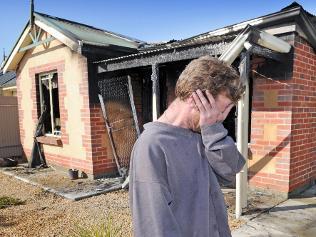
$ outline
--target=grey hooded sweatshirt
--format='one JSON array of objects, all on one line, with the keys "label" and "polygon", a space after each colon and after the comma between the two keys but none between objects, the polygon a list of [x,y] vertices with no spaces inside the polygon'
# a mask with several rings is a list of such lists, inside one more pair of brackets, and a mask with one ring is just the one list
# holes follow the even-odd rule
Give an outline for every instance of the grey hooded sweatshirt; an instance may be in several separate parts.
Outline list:
[{"label": "grey hooded sweatshirt", "polygon": [[236,173],[240,171],[245,163],[244,159],[238,151],[231,137],[227,136],[227,131],[220,122],[212,125],[202,126],[200,134],[184,128],[155,121],[144,125],[145,129],[135,144],[132,153],[130,168],[130,186],[129,193],[134,229],[134,237],[231,237],[228,220],[226,207],[219,183],[229,183],[233,181]]}]

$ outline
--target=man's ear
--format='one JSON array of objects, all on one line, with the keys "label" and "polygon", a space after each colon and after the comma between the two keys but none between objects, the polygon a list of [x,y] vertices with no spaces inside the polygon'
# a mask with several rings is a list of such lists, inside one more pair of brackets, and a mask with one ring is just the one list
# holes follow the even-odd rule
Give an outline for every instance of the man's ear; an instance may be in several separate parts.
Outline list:
[{"label": "man's ear", "polygon": [[192,96],[191,96],[187,98],[181,101],[185,102],[184,103],[190,104],[192,100]]},{"label": "man's ear", "polygon": [[188,106],[189,104],[189,107],[195,110],[197,110],[197,107],[194,100],[192,96],[190,96],[190,97],[184,100],[184,101]]}]

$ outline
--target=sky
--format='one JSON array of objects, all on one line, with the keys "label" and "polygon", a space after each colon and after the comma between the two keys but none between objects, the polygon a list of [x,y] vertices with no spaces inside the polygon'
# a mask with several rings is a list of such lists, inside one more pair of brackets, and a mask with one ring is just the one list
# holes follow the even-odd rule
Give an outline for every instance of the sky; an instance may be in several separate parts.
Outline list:
[{"label": "sky", "polygon": [[[167,41],[173,39],[179,40],[222,27],[275,12],[292,3],[294,0],[193,0],[160,0],[158,1],[140,0],[39,0],[34,0],[35,7],[35,11],[75,21],[122,34],[148,42],[158,42]],[[6,55],[9,54],[27,22],[30,14],[30,0],[0,0],[0,50],[5,49]],[[316,15],[316,0],[298,0],[297,2],[302,5],[304,9]]]}]

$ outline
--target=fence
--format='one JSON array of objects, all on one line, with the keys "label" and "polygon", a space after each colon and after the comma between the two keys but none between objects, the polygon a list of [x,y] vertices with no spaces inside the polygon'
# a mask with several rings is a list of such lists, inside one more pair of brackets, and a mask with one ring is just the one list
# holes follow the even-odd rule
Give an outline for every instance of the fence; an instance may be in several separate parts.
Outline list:
[{"label": "fence", "polygon": [[14,157],[22,155],[22,150],[19,133],[18,109],[17,102],[17,98],[14,96],[0,96],[0,157]]}]

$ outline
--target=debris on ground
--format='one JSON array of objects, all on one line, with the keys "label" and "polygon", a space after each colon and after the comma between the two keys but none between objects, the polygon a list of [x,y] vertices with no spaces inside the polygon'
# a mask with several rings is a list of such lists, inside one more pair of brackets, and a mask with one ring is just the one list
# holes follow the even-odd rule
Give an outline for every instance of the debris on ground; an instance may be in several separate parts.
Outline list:
[{"label": "debris on ground", "polygon": [[0,156],[0,167],[13,167],[18,165],[18,161],[16,159],[8,157],[3,157],[1,158]]},{"label": "debris on ground", "polygon": [[78,200],[86,198],[104,193],[121,189],[121,177],[99,179],[95,180],[84,178],[72,179],[65,173],[58,171],[51,167],[45,168],[28,168],[27,164],[20,164],[16,167],[4,168],[1,169],[3,173],[14,177],[21,180],[42,188],[46,190],[71,200]]}]

